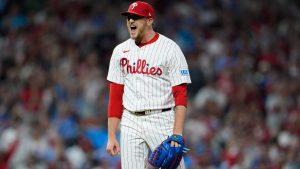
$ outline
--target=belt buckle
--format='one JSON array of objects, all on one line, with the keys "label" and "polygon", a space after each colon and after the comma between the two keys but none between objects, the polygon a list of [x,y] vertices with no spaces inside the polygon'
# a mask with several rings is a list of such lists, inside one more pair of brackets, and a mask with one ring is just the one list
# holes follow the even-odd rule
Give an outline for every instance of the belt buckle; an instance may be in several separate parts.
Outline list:
[{"label": "belt buckle", "polygon": [[151,110],[145,110],[145,115],[149,115],[151,112]]}]

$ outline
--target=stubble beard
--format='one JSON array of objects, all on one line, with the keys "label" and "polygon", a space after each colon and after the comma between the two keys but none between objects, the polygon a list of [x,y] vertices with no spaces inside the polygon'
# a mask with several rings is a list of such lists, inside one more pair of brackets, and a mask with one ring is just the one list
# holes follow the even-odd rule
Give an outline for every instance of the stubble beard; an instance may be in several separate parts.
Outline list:
[{"label": "stubble beard", "polygon": [[141,26],[136,32],[135,36],[133,38],[131,35],[131,39],[135,40],[136,44],[140,44],[144,35],[145,30],[145,26]]}]

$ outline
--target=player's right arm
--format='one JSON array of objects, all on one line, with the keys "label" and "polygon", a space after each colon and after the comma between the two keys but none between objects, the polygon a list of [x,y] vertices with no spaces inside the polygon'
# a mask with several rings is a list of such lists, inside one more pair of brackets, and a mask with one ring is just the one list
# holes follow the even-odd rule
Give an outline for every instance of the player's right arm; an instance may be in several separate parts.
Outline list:
[{"label": "player's right arm", "polygon": [[109,154],[113,156],[118,155],[120,151],[120,147],[116,136],[123,110],[123,103],[122,99],[124,90],[123,80],[123,74],[120,68],[119,59],[119,51],[118,47],[116,47],[113,52],[110,62],[110,64],[107,78],[110,82],[110,92],[109,96],[108,113],[108,140],[106,150]]},{"label": "player's right arm", "polygon": [[124,85],[113,83],[111,81],[110,86],[110,91],[108,109],[108,138],[107,147],[106,149],[109,154],[113,156],[117,155],[120,151],[120,147],[116,137],[116,135],[120,121],[122,114],[123,110],[122,99],[124,89]]}]

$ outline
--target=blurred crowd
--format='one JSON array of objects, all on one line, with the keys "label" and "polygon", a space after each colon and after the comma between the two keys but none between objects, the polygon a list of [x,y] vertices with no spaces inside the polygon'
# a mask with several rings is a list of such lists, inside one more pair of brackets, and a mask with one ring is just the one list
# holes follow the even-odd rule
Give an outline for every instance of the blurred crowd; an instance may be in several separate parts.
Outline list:
[{"label": "blurred crowd", "polygon": [[[300,169],[300,2],[289,0],[174,0],[151,0],[156,10],[155,30],[175,40],[182,49],[188,61],[192,82],[189,86],[189,102],[185,130],[186,145],[191,149],[184,158],[188,169]],[[120,16],[121,11],[127,10],[130,1],[112,0],[108,1],[90,0],[0,0],[0,169],[120,169],[120,157],[109,157],[105,150],[107,138],[107,121],[108,83],[106,78],[110,57],[113,49],[116,45],[129,37],[125,25],[126,19]]]}]

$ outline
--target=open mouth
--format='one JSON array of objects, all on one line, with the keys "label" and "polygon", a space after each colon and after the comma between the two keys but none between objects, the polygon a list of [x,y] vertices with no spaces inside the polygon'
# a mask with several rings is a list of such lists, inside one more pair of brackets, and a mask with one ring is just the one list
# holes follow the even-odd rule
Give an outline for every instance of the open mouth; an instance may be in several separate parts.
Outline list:
[{"label": "open mouth", "polygon": [[132,30],[136,30],[137,28],[138,27],[131,25],[133,26],[130,26],[131,31]]}]

